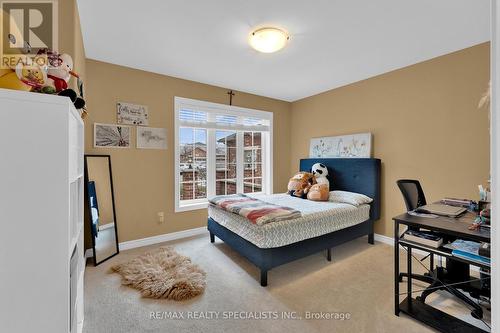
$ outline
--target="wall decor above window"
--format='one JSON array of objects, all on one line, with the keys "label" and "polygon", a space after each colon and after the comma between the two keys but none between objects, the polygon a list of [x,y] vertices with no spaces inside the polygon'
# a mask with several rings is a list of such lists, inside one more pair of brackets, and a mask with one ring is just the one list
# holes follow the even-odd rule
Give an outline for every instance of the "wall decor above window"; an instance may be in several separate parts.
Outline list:
[{"label": "wall decor above window", "polygon": [[167,129],[163,128],[141,127],[137,127],[137,148],[152,149],[167,149]]},{"label": "wall decor above window", "polygon": [[117,105],[117,123],[119,124],[140,125],[145,126],[149,125],[149,117],[148,110],[147,106],[128,103],[118,102]]},{"label": "wall decor above window", "polygon": [[372,137],[371,133],[361,133],[359,134],[345,135],[328,137],[312,138],[310,142],[310,149],[309,158],[371,158],[371,145]]}]

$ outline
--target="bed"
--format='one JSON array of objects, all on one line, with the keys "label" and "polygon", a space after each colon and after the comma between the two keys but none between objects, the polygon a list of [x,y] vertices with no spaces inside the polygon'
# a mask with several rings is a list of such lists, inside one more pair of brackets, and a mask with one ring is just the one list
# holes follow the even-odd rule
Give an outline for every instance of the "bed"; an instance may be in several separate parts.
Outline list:
[{"label": "bed", "polygon": [[215,236],[220,239],[259,268],[261,286],[267,286],[267,272],[273,268],[318,252],[326,250],[328,260],[331,260],[331,248],[354,239],[364,236],[368,236],[368,242],[373,245],[374,239],[374,222],[380,218],[380,173],[381,163],[380,159],[362,158],[353,158],[319,159],[300,159],[300,171],[309,171],[314,163],[322,163],[328,167],[330,184],[330,190],[341,190],[365,194],[373,199],[373,203],[356,207],[351,205],[327,202],[312,202],[307,200],[291,197],[285,194],[276,194],[269,196],[255,196],[262,200],[298,209],[303,213],[302,217],[291,220],[275,222],[260,226],[250,223],[242,216],[210,206],[207,226],[211,242],[215,242]]}]

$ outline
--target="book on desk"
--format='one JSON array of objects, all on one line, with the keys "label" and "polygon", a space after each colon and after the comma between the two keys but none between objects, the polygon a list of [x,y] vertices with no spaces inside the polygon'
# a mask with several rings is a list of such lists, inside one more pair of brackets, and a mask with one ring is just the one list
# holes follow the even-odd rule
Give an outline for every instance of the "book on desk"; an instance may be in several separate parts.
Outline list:
[{"label": "book on desk", "polygon": [[468,241],[460,239],[458,239],[453,242],[442,246],[452,250],[452,256],[453,256],[483,264],[490,265],[491,261],[488,256],[489,248],[489,243],[481,243],[472,241]]},{"label": "book on desk", "polygon": [[443,238],[437,233],[422,231],[408,230],[403,234],[403,239],[417,243],[435,248],[439,248],[443,243]]}]

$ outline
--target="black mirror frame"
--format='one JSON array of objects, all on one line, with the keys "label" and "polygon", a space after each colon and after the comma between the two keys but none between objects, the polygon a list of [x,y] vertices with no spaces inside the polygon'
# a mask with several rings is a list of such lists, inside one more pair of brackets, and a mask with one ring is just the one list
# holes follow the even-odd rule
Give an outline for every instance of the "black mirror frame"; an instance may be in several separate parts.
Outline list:
[{"label": "black mirror frame", "polygon": [[110,179],[111,193],[113,215],[115,227],[116,253],[98,262],[97,262],[95,246],[95,237],[92,231],[92,219],[91,214],[89,217],[90,231],[92,242],[93,258],[94,266],[97,266],[102,263],[119,254],[119,247],[117,227],[117,219],[116,215],[115,206],[114,192],[112,171],[111,162],[111,155],[100,155],[84,154],[84,183],[84,192],[86,204],[89,210],[89,215],[91,210],[88,194],[88,181],[89,183],[88,174],[88,170],[87,157],[99,157],[108,159],[108,163]]}]

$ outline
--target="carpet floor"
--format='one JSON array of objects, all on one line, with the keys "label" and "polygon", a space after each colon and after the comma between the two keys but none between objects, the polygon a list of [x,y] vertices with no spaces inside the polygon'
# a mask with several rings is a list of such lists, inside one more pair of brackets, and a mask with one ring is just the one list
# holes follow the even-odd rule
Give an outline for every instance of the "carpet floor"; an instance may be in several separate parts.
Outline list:
[{"label": "carpet floor", "polygon": [[[393,248],[380,242],[370,246],[364,237],[333,249],[331,262],[326,261],[326,253],[319,253],[273,269],[268,274],[269,287],[259,287],[259,270],[218,239],[215,244],[210,244],[208,234],[167,243],[180,253],[188,256],[207,273],[207,286],[204,294],[187,301],[161,300],[142,298],[137,290],[120,285],[120,275],[109,273],[110,267],[166,243],[124,251],[97,267],[88,266],[85,275],[85,314],[84,333],[145,332],[286,332],[434,332],[426,326],[402,314],[398,317],[394,315],[393,278]],[[428,297],[428,303],[485,328],[484,324],[473,319],[463,305],[438,292]],[[401,258],[401,270],[405,269],[404,258]],[[416,282],[414,289],[426,286]],[[413,263],[414,270],[418,270],[419,263]],[[401,283],[401,291],[405,291],[405,283]],[[327,319],[328,314],[334,318]]]}]

